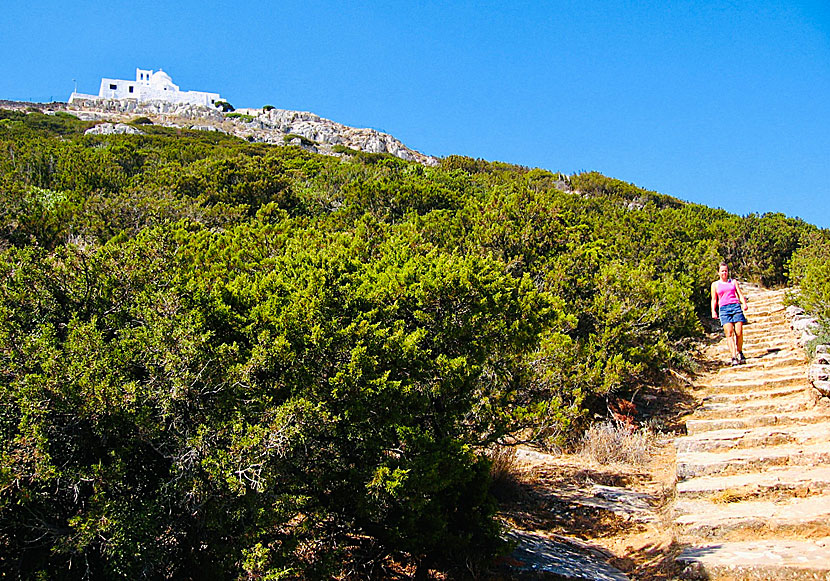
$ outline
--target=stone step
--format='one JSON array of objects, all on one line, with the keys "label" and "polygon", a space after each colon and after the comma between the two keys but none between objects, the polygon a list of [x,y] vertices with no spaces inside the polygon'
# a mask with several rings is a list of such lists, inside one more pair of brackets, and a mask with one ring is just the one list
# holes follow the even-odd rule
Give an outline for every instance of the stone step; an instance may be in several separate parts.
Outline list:
[{"label": "stone step", "polygon": [[746,315],[750,325],[759,322],[774,322],[784,324],[786,324],[786,318],[784,309],[778,310],[766,306],[760,305],[756,304],[750,304]]},{"label": "stone step", "polygon": [[796,368],[804,366],[807,360],[803,352],[797,352],[793,349],[775,349],[769,352],[754,352],[750,349],[743,351],[747,361],[741,365],[731,366],[730,354],[727,350],[722,353],[724,365],[714,374],[719,377],[738,377],[756,374],[760,372],[781,371],[787,368]]},{"label": "stone step", "polygon": [[747,329],[743,334],[745,352],[751,348],[760,347],[769,348],[785,346],[790,346],[794,343],[796,338],[791,331],[787,330],[775,331],[775,332],[752,329]]},{"label": "stone step", "polygon": [[746,327],[757,325],[767,325],[774,326],[789,327],[790,324],[783,310],[779,311],[761,310],[756,306],[750,308],[745,314],[748,321]]},{"label": "stone step", "polygon": [[749,536],[753,538],[768,538],[775,536],[782,538],[792,537],[800,533],[815,536],[830,536],[830,496],[811,496],[806,498],[791,498],[780,501],[757,500],[728,503],[715,503],[697,499],[680,499],[675,504],[675,523],[686,538],[693,537],[708,539],[719,537],[723,540],[744,540],[742,536]]},{"label": "stone step", "polygon": [[747,301],[748,309],[751,314],[759,316],[786,316],[786,309],[779,303],[781,302],[760,300],[757,299],[753,300],[751,299]]},{"label": "stone step", "polygon": [[764,369],[770,369],[803,366],[808,362],[805,354],[801,353],[797,354],[793,353],[786,356],[769,358],[764,360]]},{"label": "stone step", "polygon": [[768,369],[764,367],[764,360],[760,358],[755,358],[742,365],[733,367],[727,366],[719,369],[715,372],[701,378],[697,383],[700,385],[710,385],[723,383],[724,379],[733,380],[743,380],[759,376],[765,378],[774,378],[792,375],[797,375],[800,371],[803,376],[803,364],[795,364],[790,368],[780,367],[775,367]]},{"label": "stone step", "polygon": [[817,581],[830,579],[830,537],[825,539],[752,541],[703,544],[685,548],[676,559],[682,566],[682,579],[705,579],[713,581],[742,579],[747,580]]},{"label": "stone step", "polygon": [[[731,354],[726,345],[724,345],[712,354],[712,358],[724,365],[717,373],[728,374],[735,372],[747,372],[757,368],[772,367],[781,367],[788,363],[795,366],[804,364],[803,356],[797,359],[792,342],[782,342],[773,344],[765,343],[759,346],[754,346],[748,343],[744,344],[743,352],[746,359],[745,363],[738,367],[731,367]],[[783,352],[787,352],[786,356],[779,355]]]},{"label": "stone step", "polygon": [[822,422],[817,424],[765,427],[746,429],[729,429],[709,431],[694,435],[678,437],[675,441],[676,452],[712,452],[723,451],[736,448],[748,448],[764,446],[775,446],[787,444],[805,444],[830,441],[830,422]]},{"label": "stone step", "polygon": [[747,358],[746,364],[738,366],[729,366],[729,353],[725,344],[720,352],[724,357],[726,365],[717,371],[716,375],[722,376],[743,375],[761,369],[778,369],[789,365],[794,367],[804,365],[808,359],[801,348],[796,348],[792,346],[779,347],[773,347],[765,345],[756,347],[751,345],[745,345],[744,354]]},{"label": "stone step", "polygon": [[[795,352],[797,347],[795,339],[791,336],[782,334],[781,336],[774,336],[754,337],[751,335],[744,335],[743,352],[747,357],[759,362],[768,361],[777,353],[784,351]],[[728,351],[728,346],[724,343],[723,348]]]},{"label": "stone step", "polygon": [[787,444],[775,446],[748,448],[732,448],[715,452],[677,452],[677,477],[679,481],[695,477],[719,474],[723,475],[759,471],[771,466],[813,466],[830,462],[830,447],[824,442],[801,444]]},{"label": "stone step", "polygon": [[742,429],[766,426],[783,426],[803,424],[812,424],[830,421],[830,413],[822,410],[813,409],[808,411],[761,415],[752,417],[733,418],[691,419],[686,420],[687,435],[692,435],[714,430],[733,429]]},{"label": "stone step", "polygon": [[[780,351],[794,348],[796,343],[795,339],[790,336],[778,336],[758,338],[748,335],[744,335],[743,351],[746,357],[750,357],[754,360],[769,357],[770,351]],[[725,351],[728,352],[728,347],[724,344]]]},{"label": "stone step", "polygon": [[771,399],[761,399],[733,402],[707,402],[697,408],[694,412],[692,417],[701,419],[734,418],[763,415],[774,413],[791,413],[811,409],[814,405],[806,389],[792,395]]},{"label": "stone step", "polygon": [[774,386],[770,388],[763,386],[759,389],[752,389],[748,387],[746,390],[724,393],[719,391],[703,397],[703,403],[735,403],[748,401],[772,399],[789,396],[806,391],[808,382],[806,380],[792,385],[787,385],[782,387]]},{"label": "stone step", "polygon": [[726,381],[721,378],[716,382],[708,386],[702,386],[707,388],[706,393],[731,394],[741,394],[768,391],[779,389],[800,387],[805,389],[808,384],[806,369],[802,368],[789,370],[784,374],[763,374],[757,377],[747,376]]},{"label": "stone step", "polygon": [[830,491],[830,465],[815,466],[771,467],[759,473],[744,473],[721,476],[703,476],[682,481],[677,484],[677,495],[684,498],[707,497],[717,497],[724,500],[731,498],[739,499],[755,496],[772,497],[782,499],[789,496],[804,496],[819,494],[827,495]]}]

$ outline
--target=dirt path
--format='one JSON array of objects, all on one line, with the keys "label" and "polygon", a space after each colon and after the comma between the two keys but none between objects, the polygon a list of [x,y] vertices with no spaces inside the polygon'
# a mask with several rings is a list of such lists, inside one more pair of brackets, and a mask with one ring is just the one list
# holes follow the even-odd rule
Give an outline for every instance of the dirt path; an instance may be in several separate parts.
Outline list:
[{"label": "dirt path", "polygon": [[[547,455],[525,450],[517,456],[525,475],[507,497],[504,514],[510,525],[533,536],[530,543],[539,555],[541,539],[581,550],[611,567],[605,571],[548,568],[553,579],[627,579],[656,581],[678,579],[830,580],[830,409],[812,397],[803,350],[796,346],[781,304],[783,292],[747,287],[749,325],[745,326],[745,366],[727,367],[729,356],[725,341],[714,341],[701,355],[703,372],[692,384],[679,389],[644,390],[639,396],[641,403],[653,403],[653,424],[664,431],[652,443],[650,460],[637,464],[600,464],[585,455]],[[531,562],[534,556],[520,550],[516,555]],[[543,558],[532,569],[543,570]]]}]

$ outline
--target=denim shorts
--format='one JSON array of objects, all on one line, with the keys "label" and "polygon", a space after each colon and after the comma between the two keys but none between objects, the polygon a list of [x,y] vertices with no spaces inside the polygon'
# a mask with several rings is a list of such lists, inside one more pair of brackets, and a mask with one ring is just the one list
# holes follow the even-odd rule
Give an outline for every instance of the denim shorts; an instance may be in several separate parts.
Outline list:
[{"label": "denim shorts", "polygon": [[725,305],[719,307],[719,318],[722,325],[729,323],[735,323],[739,322],[744,323],[748,323],[742,311],[740,303],[733,303]]}]

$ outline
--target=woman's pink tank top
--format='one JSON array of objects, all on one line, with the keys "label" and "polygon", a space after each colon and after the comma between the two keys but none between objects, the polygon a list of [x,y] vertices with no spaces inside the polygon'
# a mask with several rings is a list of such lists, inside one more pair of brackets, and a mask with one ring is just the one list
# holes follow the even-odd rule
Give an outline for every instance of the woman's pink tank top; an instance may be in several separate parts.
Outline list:
[{"label": "woman's pink tank top", "polygon": [[740,301],[737,295],[736,283],[731,279],[727,282],[717,281],[718,306],[722,306],[730,304],[739,303]]}]

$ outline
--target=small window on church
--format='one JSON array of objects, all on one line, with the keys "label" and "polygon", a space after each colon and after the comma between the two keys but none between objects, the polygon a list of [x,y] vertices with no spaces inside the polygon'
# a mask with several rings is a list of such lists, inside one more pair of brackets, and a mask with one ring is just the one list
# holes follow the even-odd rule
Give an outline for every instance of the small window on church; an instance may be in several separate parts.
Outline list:
[{"label": "small window on church", "polygon": [[133,86],[129,86],[129,92],[132,93],[134,92],[134,88]]},{"label": "small window on church", "polygon": [[115,90],[117,89],[117,85],[115,84],[110,84],[109,87],[111,90]]}]

